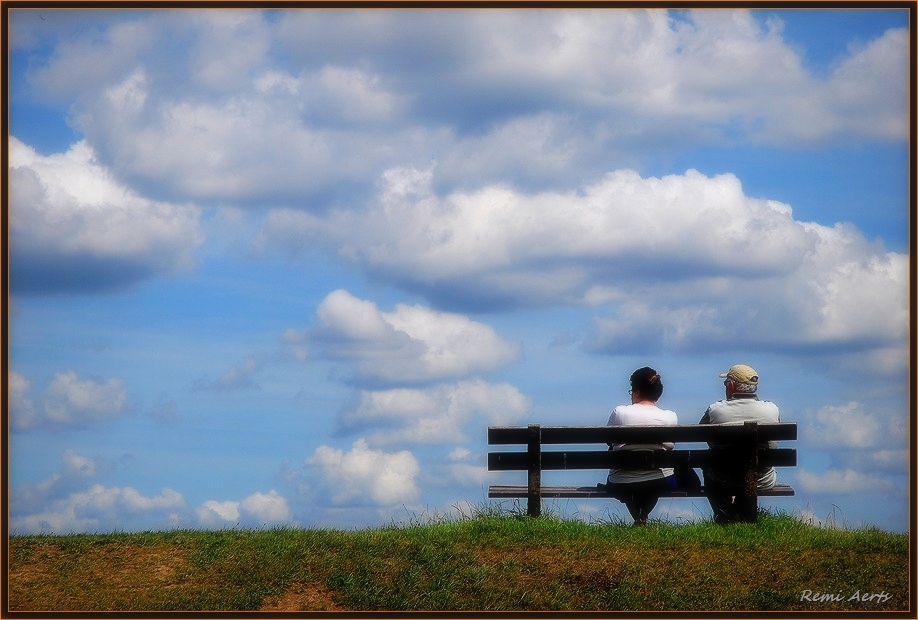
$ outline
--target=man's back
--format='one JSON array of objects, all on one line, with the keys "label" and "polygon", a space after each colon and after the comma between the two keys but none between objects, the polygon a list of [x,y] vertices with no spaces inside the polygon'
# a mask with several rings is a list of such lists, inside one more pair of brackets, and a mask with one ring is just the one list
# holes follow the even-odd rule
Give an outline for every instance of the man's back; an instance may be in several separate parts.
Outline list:
[{"label": "man's back", "polygon": [[[778,406],[769,401],[764,401],[752,396],[734,396],[733,398],[718,401],[709,406],[701,420],[700,424],[741,424],[747,421],[761,423],[776,423],[780,421]],[[722,482],[737,484],[741,483],[742,479],[738,472],[720,469],[715,466],[710,468],[709,475]],[[758,488],[765,489],[773,487],[776,481],[776,474],[774,468],[765,468],[758,471]],[[711,448],[726,448],[731,446],[708,442]]]}]

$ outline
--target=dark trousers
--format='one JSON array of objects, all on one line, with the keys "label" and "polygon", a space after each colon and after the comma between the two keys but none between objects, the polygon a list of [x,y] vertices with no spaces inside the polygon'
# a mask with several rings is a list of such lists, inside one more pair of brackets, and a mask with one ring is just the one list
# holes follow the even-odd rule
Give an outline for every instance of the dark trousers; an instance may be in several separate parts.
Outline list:
[{"label": "dark trousers", "polygon": [[757,497],[746,497],[744,488],[742,484],[727,484],[705,475],[704,477],[705,493],[713,512],[715,523],[756,522],[758,513]]},{"label": "dark trousers", "polygon": [[639,525],[645,525],[649,515],[658,502],[660,494],[668,491],[675,487],[675,481],[673,476],[643,482],[625,483],[608,483],[605,488],[609,494],[624,503],[635,523]]}]

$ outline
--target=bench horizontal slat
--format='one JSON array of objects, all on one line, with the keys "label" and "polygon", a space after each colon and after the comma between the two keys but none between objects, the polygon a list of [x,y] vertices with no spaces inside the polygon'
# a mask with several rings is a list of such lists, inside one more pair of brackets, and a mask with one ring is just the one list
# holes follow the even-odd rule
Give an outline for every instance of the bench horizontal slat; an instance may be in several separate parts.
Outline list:
[{"label": "bench horizontal slat", "polygon": [[[718,440],[728,442],[737,440],[749,432],[743,424],[715,425],[697,425],[659,426],[540,426],[541,444],[612,443],[637,443],[682,442]],[[529,439],[529,427],[509,427],[488,427],[488,444],[495,445],[526,444]],[[756,424],[757,438],[762,441],[797,440],[797,423]]]},{"label": "bench horizontal slat", "polygon": [[[613,498],[610,494],[598,489],[595,485],[578,487],[568,486],[544,486],[540,488],[542,498]],[[525,485],[493,485],[489,487],[488,498],[523,498],[528,496],[528,490]],[[794,488],[784,484],[776,484],[773,488],[765,490],[758,490],[757,495],[761,497],[766,496],[795,496]],[[682,490],[669,491],[660,495],[661,498],[672,497],[704,497],[703,489],[699,492],[690,492]]]},{"label": "bench horizontal slat", "polygon": [[[704,449],[696,450],[649,450],[633,451],[629,450],[609,451],[557,451],[541,453],[541,470],[594,469],[607,469],[614,467],[637,469],[652,469],[685,464],[694,467],[704,467],[714,461],[721,463],[728,461],[730,457],[722,453]],[[506,471],[527,470],[529,466],[529,455],[525,452],[493,452],[488,454],[488,471]],[[797,466],[796,449],[782,448],[764,450],[760,451],[759,462],[760,467]],[[742,466],[741,458],[734,457],[738,467]]]}]

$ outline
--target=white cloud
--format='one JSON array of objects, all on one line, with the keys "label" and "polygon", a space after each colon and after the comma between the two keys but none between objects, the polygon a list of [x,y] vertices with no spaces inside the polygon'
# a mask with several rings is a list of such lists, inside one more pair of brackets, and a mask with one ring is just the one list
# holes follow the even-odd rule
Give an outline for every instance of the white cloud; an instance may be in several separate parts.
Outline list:
[{"label": "white cloud", "polygon": [[219,92],[235,92],[240,88],[248,87],[250,78],[266,63],[271,43],[271,32],[262,12],[221,10],[217,11],[184,11],[182,17],[175,16],[168,22],[177,26],[182,30],[193,33],[194,45],[189,54],[189,77],[191,81]]},{"label": "white cloud", "polygon": [[43,393],[40,404],[35,405],[26,397],[30,384],[23,376],[11,372],[11,426],[13,430],[26,430],[36,428],[60,429],[82,427],[111,420],[123,414],[127,407],[127,393],[123,381],[118,378],[103,380],[80,377],[75,371],[69,370],[56,374]]},{"label": "white cloud", "polygon": [[80,478],[91,478],[96,476],[97,472],[97,465],[94,459],[79,454],[71,450],[64,452],[64,459],[67,470]]},{"label": "white cloud", "polygon": [[322,116],[334,116],[345,122],[358,123],[387,120],[392,118],[404,105],[397,96],[382,90],[380,76],[367,73],[358,69],[343,67],[326,66],[322,68],[315,78],[308,81],[314,86],[306,91],[318,95],[320,109],[316,110]]},{"label": "white cloud", "polygon": [[649,144],[658,149],[677,148],[691,138],[712,144],[749,140],[783,144],[861,137],[904,140],[907,135],[908,32],[894,29],[850,54],[827,78],[808,73],[799,52],[783,40],[780,25],[765,12],[707,10],[678,13],[656,10],[453,12],[447,25],[436,12],[381,11],[369,16],[347,11],[281,11],[270,19],[258,11],[163,11],[98,27],[98,37],[63,37],[48,63],[34,68],[34,81],[54,96],[74,102],[73,123],[99,151],[101,159],[123,178],[138,179],[162,192],[203,200],[237,200],[248,205],[300,200],[311,209],[306,193],[351,190],[386,167],[440,160],[445,178],[460,184],[472,172],[538,181],[540,177],[568,183],[584,170],[594,173],[598,155]]},{"label": "white cloud", "polygon": [[[53,55],[44,66],[36,66],[32,78],[38,90],[52,97],[60,99],[80,98],[84,93],[103,91],[110,84],[121,80],[136,67],[137,59],[150,53],[151,48],[158,45],[156,25],[139,20],[112,23],[105,21],[90,26],[98,36],[86,37],[83,30],[92,16],[75,11],[61,16],[61,21],[69,21],[76,25],[74,33],[62,32]],[[62,30],[67,29],[64,24],[57,23],[55,27]]]},{"label": "white cloud", "polygon": [[370,449],[365,439],[357,439],[348,452],[328,446],[320,446],[305,463],[317,469],[320,476],[318,487],[330,496],[331,503],[336,505],[369,503],[384,506],[389,506],[413,502],[421,495],[416,481],[420,468],[418,461],[410,451],[402,451],[391,453]]},{"label": "white cloud", "polygon": [[506,383],[494,384],[479,380],[468,380],[421,389],[402,388],[376,391],[361,391],[357,405],[341,414],[338,419],[346,429],[368,432],[379,429],[366,440],[374,445],[400,443],[436,443],[463,442],[468,440],[467,430],[472,426],[478,432],[481,426],[510,424],[524,419],[531,407],[529,400],[515,387]]},{"label": "white cloud", "polygon": [[358,299],[343,289],[328,294],[316,311],[319,327],[310,333],[311,342],[322,348],[324,355],[332,359],[353,362],[359,379],[392,383],[419,382],[457,377],[494,370],[516,360],[519,353],[518,346],[503,340],[489,327],[459,314],[438,312],[422,306],[398,304],[393,312],[380,312],[373,302]]},{"label": "white cloud", "polygon": [[161,527],[177,524],[186,505],[181,494],[169,488],[163,488],[159,495],[145,496],[132,487],[106,487],[100,484],[95,484],[86,490],[73,492],[65,497],[49,501],[40,512],[21,514],[15,505],[11,506],[10,529],[18,533],[45,533],[66,534],[80,532],[112,531],[126,528],[127,524],[136,524],[138,519],[148,520],[152,519]]},{"label": "white cloud", "polygon": [[[885,251],[849,225],[828,226],[795,220],[788,204],[746,196],[737,178],[730,174],[709,177],[691,170],[681,175],[644,178],[629,170],[614,171],[579,191],[526,193],[499,185],[440,197],[433,189],[433,170],[395,169],[386,172],[379,196],[366,210],[337,210],[323,219],[287,210],[271,213],[266,219],[262,242],[277,247],[328,244],[330,249],[375,276],[426,295],[438,306],[469,309],[544,304],[609,304],[614,311],[598,316],[589,348],[625,352],[639,343],[664,350],[689,351],[729,346],[786,347],[863,351],[890,349],[885,361],[902,363],[901,349],[907,332],[907,255]],[[363,317],[362,329],[377,329],[377,345],[391,320],[371,307],[350,303],[350,313]],[[390,349],[402,346],[407,357],[411,343],[388,333]],[[343,331],[343,325],[329,321],[329,327]]]},{"label": "white cloud", "polygon": [[62,470],[54,473],[46,479],[34,484],[13,489],[11,496],[10,509],[12,515],[23,515],[45,511],[48,505],[62,500],[72,494],[85,489],[87,482],[96,477],[106,466],[98,464],[95,459],[82,455],[72,450],[66,450],[63,455],[64,466]]},{"label": "white cloud", "polygon": [[470,305],[493,296],[514,304],[581,302],[595,286],[620,279],[627,282],[673,280],[693,269],[697,272],[757,278],[790,272],[814,243],[807,231],[794,222],[787,205],[744,197],[739,181],[732,174],[709,178],[696,172],[645,179],[630,170],[615,171],[577,192],[526,194],[500,185],[438,197],[432,187],[433,171],[394,169],[384,173],[385,184],[378,199],[363,213],[341,209],[323,220],[282,210],[267,217],[262,244],[279,246],[326,242],[344,257],[372,272],[457,305],[463,293],[471,297]]},{"label": "white cloud", "polygon": [[[84,113],[78,116],[82,131],[98,149],[101,157],[123,177],[165,195],[206,202],[228,201],[245,206],[285,203],[299,204],[331,187],[357,186],[398,153],[426,153],[443,140],[443,131],[392,124],[385,120],[399,104],[396,97],[376,88],[380,80],[354,69],[325,69],[321,74],[299,77],[277,69],[266,69],[247,79],[245,86],[224,94],[222,85],[206,96],[173,93],[174,85],[168,86],[169,97],[157,91],[157,78],[149,67],[135,71],[86,103]],[[365,124],[386,123],[386,131],[360,131]],[[187,90],[193,94],[203,85],[192,80]]]},{"label": "white cloud", "polygon": [[467,448],[461,447],[457,447],[453,449],[448,456],[449,459],[455,461],[461,461],[466,459],[471,453]]},{"label": "white cloud", "polygon": [[833,505],[833,512],[827,514],[824,519],[820,519],[812,509],[798,509],[793,516],[798,520],[808,525],[833,529],[848,529],[848,524],[844,521],[843,514],[840,517]]},{"label": "white cloud", "polygon": [[11,136],[10,141],[10,215],[11,285],[14,292],[39,293],[120,288],[153,276],[172,273],[191,265],[193,248],[200,242],[197,208],[151,201],[121,184],[108,169],[99,164],[91,147],[83,140],[66,152],[45,157]]},{"label": "white cloud", "polygon": [[224,526],[228,524],[233,525],[239,523],[239,502],[231,501],[224,501],[208,500],[196,509],[196,514],[200,525],[209,528],[215,528]]},{"label": "white cloud", "polygon": [[277,524],[289,521],[291,512],[286,499],[273,490],[266,493],[256,492],[243,500],[240,504],[240,511],[242,515],[247,515],[251,518],[266,524]]},{"label": "white cloud", "polygon": [[240,501],[226,501],[208,500],[196,509],[196,515],[200,526],[208,528],[217,528],[238,526],[251,527],[291,524],[292,512],[286,499],[273,489],[267,493],[257,492]]},{"label": "white cloud", "polygon": [[814,414],[806,429],[806,435],[815,445],[830,446],[836,448],[857,448],[861,449],[874,447],[880,438],[881,426],[876,416],[867,411],[861,403],[855,401],[851,401],[845,405],[839,406],[824,406]]},{"label": "white cloud", "polygon": [[86,420],[108,419],[117,416],[123,411],[126,400],[126,392],[121,379],[113,378],[103,383],[89,379],[82,379],[72,370],[55,375],[46,392],[45,411],[48,421],[62,425],[76,423]]},{"label": "white cloud", "polygon": [[17,372],[8,370],[9,402],[11,425],[13,429],[21,429],[35,426],[38,422],[36,408],[28,396],[32,384],[29,380]]},{"label": "white cloud", "polygon": [[855,495],[869,493],[886,493],[895,488],[892,479],[848,469],[841,470],[835,469],[830,469],[820,473],[812,472],[802,468],[796,472],[797,483],[800,491],[807,493],[833,495]]},{"label": "white cloud", "polygon": [[[806,229],[817,236],[808,261],[803,262],[791,282],[800,286],[805,293],[796,305],[803,313],[805,333],[812,333],[811,340],[865,339],[903,342],[907,334],[907,320],[908,260],[907,255],[883,251],[882,247],[868,243],[855,228],[845,225],[837,225],[831,228],[814,224],[805,224]],[[791,302],[791,295],[786,295],[787,301]]]},{"label": "white cloud", "polygon": [[[833,133],[867,134],[890,139],[901,139],[908,130],[908,116],[902,113],[909,99],[907,81],[902,78],[908,71],[907,59],[902,51],[908,47],[909,35],[907,29],[890,29],[879,38],[856,50],[835,69],[822,94],[825,99],[825,105],[819,108],[831,110],[834,126],[827,128]],[[870,129],[857,116],[869,115],[872,120]],[[805,132],[801,126],[793,127]],[[881,98],[876,93],[884,93]]]},{"label": "white cloud", "polygon": [[909,464],[909,454],[908,450],[897,450],[881,449],[871,454],[870,457],[875,465],[880,468],[890,471],[903,472],[907,471]]},{"label": "white cloud", "polygon": [[[511,179],[520,184],[537,187],[567,181],[572,169],[581,168],[584,151],[591,154],[598,151],[597,137],[565,115],[545,112],[533,115],[527,114],[495,124],[492,130],[482,135],[458,136],[447,151],[437,156],[437,168],[441,182],[462,186],[470,179],[501,181]],[[514,157],[508,160],[507,152],[514,152]],[[616,149],[614,145],[607,148]]]},{"label": "white cloud", "polygon": [[[499,92],[504,101],[535,103],[536,109],[567,108],[595,120],[611,143],[634,138],[636,134],[681,139],[688,124],[710,127],[706,138],[713,140],[736,131],[760,141],[783,142],[793,139],[817,139],[848,134],[906,137],[907,31],[895,29],[861,49],[854,49],[827,80],[805,70],[802,53],[783,40],[783,24],[768,13],[738,10],[703,10],[678,13],[655,10],[460,12],[452,16],[448,30],[433,17],[414,14],[380,12],[369,18],[351,19],[339,14],[322,19],[307,13],[284,13],[278,34],[304,63],[344,38],[352,39],[352,48],[335,52],[336,63],[372,57],[378,70],[395,75],[409,58],[426,57],[415,72],[437,75],[436,88],[447,93],[415,92],[421,110],[431,115],[444,101],[470,109],[481,93]],[[869,121],[871,110],[883,116],[877,123]],[[902,93],[888,101],[881,93]]]}]

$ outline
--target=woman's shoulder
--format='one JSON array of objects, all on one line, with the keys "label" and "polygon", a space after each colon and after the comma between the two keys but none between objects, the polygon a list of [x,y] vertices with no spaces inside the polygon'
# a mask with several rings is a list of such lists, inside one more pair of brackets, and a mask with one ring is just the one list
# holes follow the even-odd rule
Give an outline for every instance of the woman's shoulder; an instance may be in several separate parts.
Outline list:
[{"label": "woman's shoulder", "polygon": [[678,419],[678,415],[675,411],[667,409],[660,409],[661,413],[665,416],[674,419],[672,420],[676,420]]},{"label": "woman's shoulder", "polygon": [[678,418],[676,413],[670,410],[661,408],[656,405],[640,404],[631,404],[629,405],[619,405],[614,407],[612,417],[616,419],[622,424],[629,423],[635,425],[660,423],[661,420],[667,423],[678,424]]}]

